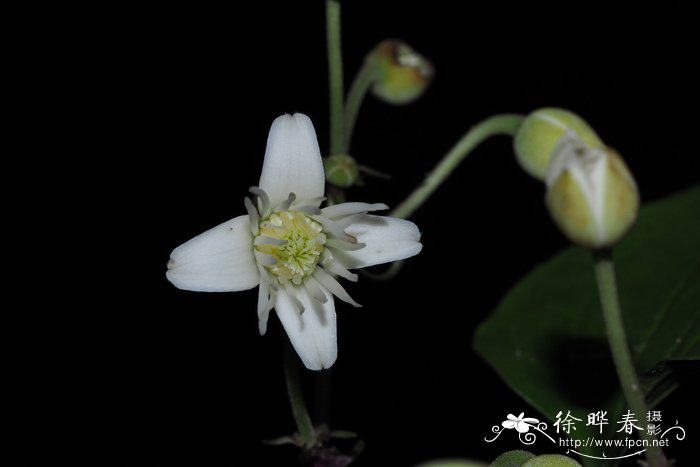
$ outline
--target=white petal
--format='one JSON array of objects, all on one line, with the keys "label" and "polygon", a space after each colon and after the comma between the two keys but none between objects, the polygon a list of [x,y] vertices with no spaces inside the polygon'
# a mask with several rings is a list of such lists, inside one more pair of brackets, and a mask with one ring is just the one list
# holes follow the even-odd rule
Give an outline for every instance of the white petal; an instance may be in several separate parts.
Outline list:
[{"label": "white petal", "polygon": [[337,355],[336,318],[333,298],[324,291],[328,299],[325,304],[310,298],[306,290],[302,287],[295,287],[293,291],[304,306],[305,312],[300,314],[290,300],[287,290],[279,290],[275,310],[287,333],[293,346],[306,367],[311,370],[319,370],[328,368],[335,362]]},{"label": "white petal", "polygon": [[421,251],[420,233],[416,225],[407,220],[390,217],[368,215],[361,221],[353,224],[345,229],[346,233],[356,238],[359,243],[366,243],[365,247],[356,251],[334,251],[336,255],[347,268],[359,268],[404,259],[415,255]]},{"label": "white petal", "polygon": [[371,204],[359,202],[348,202],[329,206],[322,209],[322,215],[334,220],[346,216],[364,212],[388,209],[388,206],[382,203]]},{"label": "white petal", "polygon": [[224,292],[245,290],[255,287],[259,281],[259,274],[253,254],[253,240],[248,215],[234,218],[195,237],[173,250],[166,275],[169,281],[178,288],[186,290],[210,292]]},{"label": "white petal", "polygon": [[516,422],[507,420],[507,421],[502,422],[502,426],[507,429],[511,429],[515,427],[516,426]]},{"label": "white petal", "polygon": [[529,425],[525,423],[519,422],[517,422],[515,426],[516,430],[520,433],[527,433],[529,430]]},{"label": "white petal", "polygon": [[290,193],[294,193],[297,200],[302,201],[323,196],[324,192],[325,178],[321,155],[313,125],[309,118],[305,115],[298,113],[293,115],[286,114],[275,119],[269,133],[266,152],[259,185],[269,196],[272,206],[276,206],[288,198]]}]

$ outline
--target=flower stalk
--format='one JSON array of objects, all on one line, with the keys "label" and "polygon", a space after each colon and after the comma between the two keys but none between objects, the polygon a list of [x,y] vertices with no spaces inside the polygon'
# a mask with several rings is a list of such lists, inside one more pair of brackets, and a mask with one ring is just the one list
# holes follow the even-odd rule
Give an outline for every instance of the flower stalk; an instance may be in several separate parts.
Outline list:
[{"label": "flower stalk", "polygon": [[364,98],[376,79],[376,68],[373,63],[366,61],[354,79],[349,90],[345,106],[344,119],[344,130],[343,149],[346,154],[349,151],[353,133],[358,114]]},{"label": "flower stalk", "polygon": [[290,342],[285,339],[284,350],[284,365],[286,384],[289,400],[292,412],[303,447],[307,449],[313,446],[316,442],[316,436],[314,428],[304,400],[300,379],[300,374],[298,362],[298,358]]},{"label": "flower stalk", "polygon": [[341,6],[339,0],[326,0],[326,7],[327,41],[327,51],[329,71],[330,117],[330,154],[341,154],[343,147],[343,134],[344,130],[343,115],[343,69],[341,39],[341,27],[340,23],[341,13]]},{"label": "flower stalk", "polygon": [[477,146],[490,137],[498,135],[514,135],[523,120],[523,116],[515,114],[503,114],[490,117],[471,128],[449,151],[426,178],[424,182],[411,193],[408,198],[404,201],[391,212],[392,216],[406,219],[422,206],[425,202],[456,168],[464,158],[472,152]]},{"label": "flower stalk", "polygon": [[396,39],[386,39],[380,43],[366,55],[363,65],[355,77],[352,83],[346,99],[344,118],[344,135],[343,148],[347,154],[351,144],[352,136],[358,113],[367,92],[371,90],[376,98],[390,105],[405,105],[413,102],[424,94],[428,88],[434,75],[432,63],[404,42]]},{"label": "flower stalk", "polygon": [[[637,376],[628,344],[623,322],[617,287],[613,258],[611,248],[593,251],[595,267],[595,272],[607,335],[614,363],[627,405],[635,415],[643,417],[648,413],[648,407]],[[639,436],[648,443],[646,458],[650,467],[664,467],[668,464],[662,449],[652,443],[657,437],[642,429]]]}]

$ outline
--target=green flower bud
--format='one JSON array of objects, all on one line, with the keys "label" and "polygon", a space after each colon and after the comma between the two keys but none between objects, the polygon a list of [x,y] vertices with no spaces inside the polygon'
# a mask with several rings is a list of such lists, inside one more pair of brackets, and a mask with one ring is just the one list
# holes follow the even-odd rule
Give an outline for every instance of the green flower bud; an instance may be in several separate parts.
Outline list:
[{"label": "green flower bud", "polygon": [[555,454],[547,454],[545,455],[537,456],[525,462],[521,467],[581,467],[581,464],[575,460],[563,455]]},{"label": "green flower bud", "polygon": [[354,185],[358,179],[359,175],[359,171],[357,163],[351,156],[343,154],[339,154],[330,156],[324,160],[324,166],[326,179],[328,183],[341,188],[348,188]]},{"label": "green flower bud", "polygon": [[367,57],[367,66],[374,67],[376,80],[372,87],[372,93],[379,99],[391,104],[398,105],[407,104],[414,101],[424,93],[431,81],[435,71],[431,62],[400,40],[388,39],[380,43]]},{"label": "green flower bud", "polygon": [[573,133],[569,133],[563,137],[555,150],[549,165],[546,181],[547,187],[546,204],[555,222],[563,233],[573,242],[588,248],[595,249],[612,246],[620,240],[633,224],[636,219],[639,207],[639,195],[635,181],[621,157],[613,150],[607,147],[597,148],[590,148]]},{"label": "green flower bud", "polygon": [[576,134],[583,143],[592,148],[603,148],[603,143],[591,127],[577,115],[564,109],[554,108],[542,108],[531,113],[525,118],[514,139],[514,148],[517,159],[522,168],[531,175],[541,181],[545,180],[548,164],[559,141],[567,132]]}]

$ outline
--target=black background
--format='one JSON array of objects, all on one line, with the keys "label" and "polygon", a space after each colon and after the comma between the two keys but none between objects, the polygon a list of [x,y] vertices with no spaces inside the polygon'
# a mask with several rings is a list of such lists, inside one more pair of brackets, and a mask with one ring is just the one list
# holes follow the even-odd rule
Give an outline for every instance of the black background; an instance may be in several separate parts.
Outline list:
[{"label": "black background", "polygon": [[[260,441],[292,432],[281,364],[282,329],[273,314],[266,337],[257,335],[256,293],[202,294],[179,291],[166,282],[164,271],[170,251],[193,236],[244,211],[242,199],[258,179],[270,123],[283,112],[305,112],[314,122],[323,152],[328,146],[328,112],[323,1],[291,1],[219,8],[192,6],[142,7],[36,13],[51,31],[35,43],[39,73],[33,90],[42,130],[31,136],[31,147],[47,157],[35,168],[41,219],[41,277],[51,277],[50,284],[25,293],[17,329],[22,421],[17,430],[23,442],[23,464],[126,465],[293,465],[296,452],[290,447],[266,448]],[[496,112],[526,112],[542,106],[562,106],[580,114],[625,157],[647,202],[697,183],[697,114],[689,112],[697,97],[695,26],[688,8],[670,6],[614,12],[591,5],[566,7],[454,6],[446,2],[387,2],[345,2],[343,13],[346,87],[369,49],[385,37],[400,37],[435,62],[436,77],[426,97],[407,107],[392,107],[369,97],[362,108],[351,152],[360,162],[393,175],[392,181],[368,179],[365,187],[350,190],[349,198],[397,205],[471,125]],[[391,283],[376,283],[364,278],[346,288],[365,308],[338,305],[339,357],[333,369],[331,426],[358,432],[368,445],[356,465],[410,465],[436,457],[459,456],[489,460],[514,445],[489,445],[482,440],[505,413],[534,413],[471,349],[472,332],[522,274],[567,245],[542,208],[543,186],[518,169],[507,137],[490,140],[469,157],[412,220],[422,229],[424,249]],[[697,400],[686,385],[664,408],[686,424],[689,446],[697,436],[688,425],[698,414]],[[308,398],[313,394],[313,378],[308,377]]]}]

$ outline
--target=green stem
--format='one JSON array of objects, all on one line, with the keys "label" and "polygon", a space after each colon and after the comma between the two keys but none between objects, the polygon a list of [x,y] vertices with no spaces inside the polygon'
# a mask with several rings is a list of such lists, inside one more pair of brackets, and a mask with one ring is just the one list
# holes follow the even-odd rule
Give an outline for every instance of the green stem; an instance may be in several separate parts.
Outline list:
[{"label": "green stem", "polygon": [[371,65],[366,62],[364,66],[359,71],[354,79],[346,100],[344,116],[345,128],[343,146],[344,153],[348,153],[350,147],[355,124],[361,106],[365,96],[373,83],[376,79],[376,67]]},{"label": "green stem", "polygon": [[343,146],[343,70],[340,27],[340,22],[341,8],[339,0],[326,0],[326,7],[327,35],[327,49],[329,72],[330,114],[330,154],[341,154]]},{"label": "green stem", "polygon": [[[632,358],[627,342],[618,295],[614,265],[611,249],[606,249],[594,252],[595,271],[601,305],[609,343],[613,359],[626,401],[629,408],[637,417],[646,417],[648,409],[634,366]],[[661,448],[652,444],[656,437],[641,429],[639,433],[642,439],[647,441],[646,457],[650,467],[662,467],[667,465],[667,461]]]},{"label": "green stem", "polygon": [[391,212],[391,216],[402,218],[407,218],[415,212],[433,193],[445,180],[466,156],[476,147],[485,140],[496,135],[514,135],[523,120],[523,116],[512,114],[502,114],[493,116],[481,122],[469,130],[452,148],[443,158],[420,186],[413,191],[410,196]]},{"label": "green stem", "polygon": [[301,386],[298,358],[290,342],[285,342],[284,361],[286,383],[289,400],[292,411],[297,427],[297,429],[305,448],[313,447],[316,441],[315,431],[305,403]]}]

